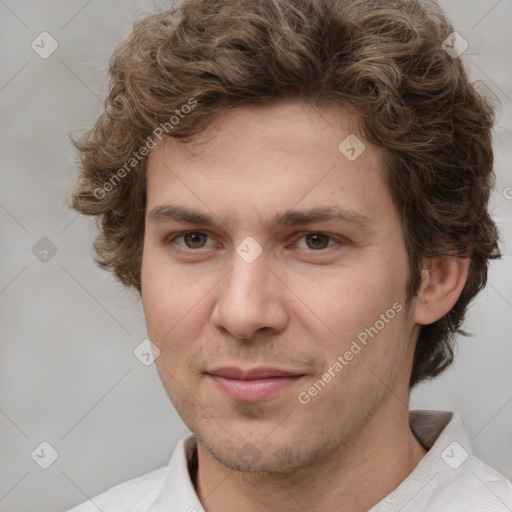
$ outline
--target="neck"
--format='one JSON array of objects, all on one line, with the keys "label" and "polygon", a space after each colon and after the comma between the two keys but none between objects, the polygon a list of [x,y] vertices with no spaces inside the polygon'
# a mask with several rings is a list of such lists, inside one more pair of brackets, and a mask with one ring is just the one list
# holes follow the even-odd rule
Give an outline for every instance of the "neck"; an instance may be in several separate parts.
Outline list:
[{"label": "neck", "polygon": [[349,442],[335,448],[325,457],[311,465],[288,474],[262,474],[234,472],[219,463],[198,443],[198,470],[195,484],[198,495],[207,512],[233,512],[237,511],[254,512],[277,510],[285,512],[303,509],[313,512],[328,510],[341,510],[349,512],[366,512],[394,490],[415,468],[426,452],[409,428],[408,412],[402,403],[396,403],[394,407],[380,409]]}]

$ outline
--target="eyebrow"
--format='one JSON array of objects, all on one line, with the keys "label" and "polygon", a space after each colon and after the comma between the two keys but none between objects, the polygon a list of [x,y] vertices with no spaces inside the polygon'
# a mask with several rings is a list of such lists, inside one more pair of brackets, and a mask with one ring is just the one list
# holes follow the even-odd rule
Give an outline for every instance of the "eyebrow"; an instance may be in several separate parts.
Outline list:
[{"label": "eyebrow", "polygon": [[[274,230],[280,227],[302,225],[310,224],[318,222],[341,222],[368,229],[372,223],[371,219],[366,215],[361,212],[349,210],[338,206],[315,208],[304,210],[288,210],[281,214],[276,214],[272,219],[270,223],[270,229]],[[214,216],[186,207],[170,204],[166,205],[157,206],[150,210],[147,216],[147,222],[154,223],[173,221],[201,225],[210,228],[219,228],[226,227],[226,223],[216,219]]]}]

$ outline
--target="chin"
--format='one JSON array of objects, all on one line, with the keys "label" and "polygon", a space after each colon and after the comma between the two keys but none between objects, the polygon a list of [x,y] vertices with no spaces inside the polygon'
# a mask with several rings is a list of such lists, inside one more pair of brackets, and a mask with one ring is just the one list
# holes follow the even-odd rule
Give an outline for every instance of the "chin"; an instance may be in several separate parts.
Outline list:
[{"label": "chin", "polygon": [[266,432],[260,436],[254,435],[245,438],[241,437],[222,439],[218,437],[211,439],[207,436],[196,435],[197,439],[209,454],[218,462],[230,470],[247,473],[274,474],[283,474],[290,473],[313,464],[326,453],[327,449],[325,442],[315,443],[311,436],[299,442],[298,437],[288,434],[288,439],[275,438],[270,441]]}]

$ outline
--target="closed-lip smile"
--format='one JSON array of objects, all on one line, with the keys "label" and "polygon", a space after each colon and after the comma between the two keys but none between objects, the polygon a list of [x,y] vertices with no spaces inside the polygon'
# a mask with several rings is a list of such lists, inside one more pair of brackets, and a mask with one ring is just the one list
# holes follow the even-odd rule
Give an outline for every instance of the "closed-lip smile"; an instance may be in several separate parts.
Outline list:
[{"label": "closed-lip smile", "polygon": [[231,398],[237,401],[252,402],[260,402],[272,399],[298,381],[304,374],[299,371],[289,370],[273,367],[259,367],[248,369],[232,366],[214,368],[205,372],[208,377],[212,379],[220,390]]}]

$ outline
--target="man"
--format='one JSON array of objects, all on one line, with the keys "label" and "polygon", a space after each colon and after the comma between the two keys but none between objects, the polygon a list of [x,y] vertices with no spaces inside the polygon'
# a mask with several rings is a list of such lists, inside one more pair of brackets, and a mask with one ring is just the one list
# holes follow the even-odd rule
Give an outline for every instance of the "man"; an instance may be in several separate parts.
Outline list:
[{"label": "man", "polygon": [[440,373],[452,362],[453,337],[459,331],[468,304],[486,283],[488,260],[499,257],[497,228],[486,210],[493,179],[492,110],[475,91],[453,50],[453,29],[434,2],[390,0],[190,0],[179,7],[142,19],[115,53],[111,65],[112,87],[103,112],[92,131],[76,145],[82,156],[80,181],[72,199],[76,210],[103,219],[96,243],[99,263],[140,292],[159,374],[171,401],[193,434],[179,443],[168,466],[118,486],[72,510],[77,511],[321,511],[512,511],[512,484],[474,456],[458,414],[407,410],[411,386]]}]

